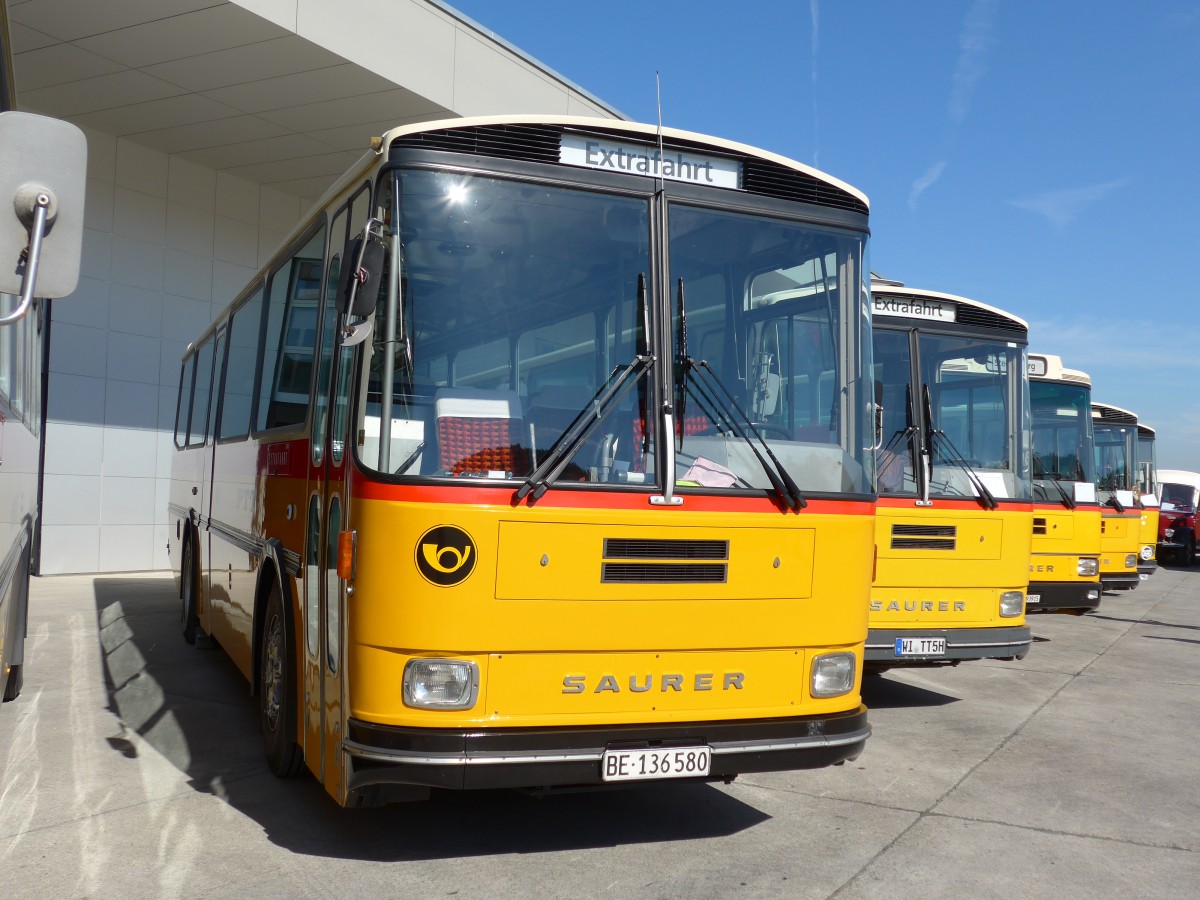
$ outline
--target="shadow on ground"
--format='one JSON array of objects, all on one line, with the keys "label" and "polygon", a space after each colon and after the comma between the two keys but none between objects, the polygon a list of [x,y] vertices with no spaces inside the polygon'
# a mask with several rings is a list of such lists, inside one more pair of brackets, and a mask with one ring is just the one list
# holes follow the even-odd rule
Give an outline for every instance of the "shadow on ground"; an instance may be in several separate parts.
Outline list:
[{"label": "shadow on ground", "polygon": [[866,674],[863,680],[862,692],[864,704],[870,709],[882,709],[928,707],[942,706],[957,702],[960,698],[947,694],[888,678],[881,674]]},{"label": "shadow on ground", "polygon": [[[258,727],[258,707],[242,674],[218,647],[200,649],[186,644],[179,633],[177,596],[171,576],[159,578],[96,578],[95,597],[109,708],[123,723],[124,733],[107,737],[113,752],[130,759],[148,751],[136,735],[187,775],[194,790],[221,797],[228,805],[259,823],[273,842],[295,852],[328,857],[388,861],[550,851],[687,840],[730,835],[767,820],[767,815],[706,784],[685,784],[628,788],[614,791],[557,794],[540,798],[517,792],[435,792],[428,802],[359,810],[340,809],[308,773],[294,779],[277,779],[265,767]],[[913,698],[930,693],[898,685]]]}]

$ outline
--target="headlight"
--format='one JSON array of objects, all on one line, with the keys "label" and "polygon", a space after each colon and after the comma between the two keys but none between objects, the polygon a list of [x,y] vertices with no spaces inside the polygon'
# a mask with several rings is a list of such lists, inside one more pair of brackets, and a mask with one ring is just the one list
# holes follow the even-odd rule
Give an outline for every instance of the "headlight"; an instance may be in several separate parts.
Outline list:
[{"label": "headlight", "polygon": [[1130,554],[1125,557],[1125,568],[1135,568],[1137,564],[1137,554]]},{"label": "headlight", "polygon": [[439,709],[467,709],[473,707],[477,697],[479,682],[477,665],[473,661],[434,659],[411,659],[405,667],[403,679],[403,701],[408,706],[416,708]]},{"label": "headlight", "polygon": [[811,693],[813,697],[833,697],[845,694],[852,690],[855,682],[856,658],[853,653],[835,653],[818,656],[813,660],[811,678]]},{"label": "headlight", "polygon": [[1163,532],[1164,537],[1169,540],[1173,538],[1174,534],[1174,528],[1166,528]]},{"label": "headlight", "polygon": [[1148,561],[1152,559],[1154,555],[1154,548],[1149,545],[1144,545],[1140,552],[1140,556],[1143,561]]},{"label": "headlight", "polygon": [[1097,559],[1091,558],[1082,558],[1077,561],[1077,575],[1084,577],[1093,577],[1097,575],[1099,570],[1099,564]]},{"label": "headlight", "polygon": [[1003,617],[1013,617],[1021,615],[1024,611],[1025,599],[1024,593],[1020,591],[1008,591],[1001,594],[1000,601],[1000,615]]}]

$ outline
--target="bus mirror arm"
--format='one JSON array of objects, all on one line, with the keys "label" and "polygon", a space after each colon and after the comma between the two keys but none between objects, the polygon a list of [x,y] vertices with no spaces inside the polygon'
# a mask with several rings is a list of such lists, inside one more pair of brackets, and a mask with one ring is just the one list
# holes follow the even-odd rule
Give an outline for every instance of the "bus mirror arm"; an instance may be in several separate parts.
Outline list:
[{"label": "bus mirror arm", "polygon": [[371,232],[372,225],[379,225],[378,219],[370,219],[362,232],[347,242],[342,258],[350,263],[344,265],[339,278],[337,305],[338,312],[350,318],[366,318],[374,312],[380,279],[383,271],[386,248]]}]

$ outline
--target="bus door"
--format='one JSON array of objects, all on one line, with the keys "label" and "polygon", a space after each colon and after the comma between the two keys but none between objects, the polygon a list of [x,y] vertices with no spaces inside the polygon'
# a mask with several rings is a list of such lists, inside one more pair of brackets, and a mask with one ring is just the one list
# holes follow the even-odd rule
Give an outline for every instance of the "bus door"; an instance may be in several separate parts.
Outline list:
[{"label": "bus door", "polygon": [[199,520],[194,566],[199,578],[196,612],[203,622],[211,615],[214,605],[214,584],[210,569],[212,535],[210,525],[214,469],[215,431],[217,397],[225,344],[225,329],[221,328],[213,337],[206,340],[197,353],[197,366],[188,445],[198,445],[196,452],[200,461],[193,485],[194,501]]},{"label": "bus door", "polygon": [[311,436],[305,574],[306,619],[305,716],[305,758],[332,795],[339,796],[342,780],[340,747],[343,736],[344,705],[343,666],[343,620],[347,585],[338,575],[338,544],[346,523],[349,469],[346,437],[353,347],[338,347],[337,287],[346,233],[346,209],[335,217],[330,234],[322,317],[322,327],[315,384]]}]

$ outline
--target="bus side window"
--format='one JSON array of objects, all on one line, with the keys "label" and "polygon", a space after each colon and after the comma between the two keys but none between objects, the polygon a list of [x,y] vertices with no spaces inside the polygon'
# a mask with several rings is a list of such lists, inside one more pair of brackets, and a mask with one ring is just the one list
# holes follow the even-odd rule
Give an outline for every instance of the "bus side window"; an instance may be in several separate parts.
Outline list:
[{"label": "bus side window", "polygon": [[182,364],[175,427],[175,447],[182,449],[187,443],[187,429],[191,410],[196,353],[191,353]]},{"label": "bus side window", "polygon": [[210,337],[204,341],[196,352],[196,374],[192,384],[192,396],[186,446],[191,447],[204,445],[205,431],[211,394],[214,353],[214,339]]},{"label": "bus side window", "polygon": [[250,429],[255,370],[258,358],[263,291],[261,287],[233,313],[228,336],[228,348],[221,414],[218,432],[220,439],[239,439],[247,436]]},{"label": "bus side window", "polygon": [[313,372],[313,360],[316,348],[324,243],[324,227],[311,235],[292,257],[286,260],[272,272],[267,294],[268,305],[264,344],[264,358],[258,388],[256,431],[298,426],[306,420]]}]

